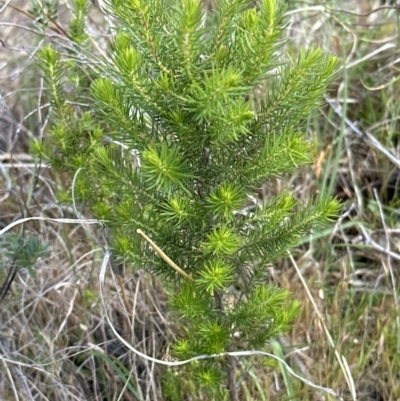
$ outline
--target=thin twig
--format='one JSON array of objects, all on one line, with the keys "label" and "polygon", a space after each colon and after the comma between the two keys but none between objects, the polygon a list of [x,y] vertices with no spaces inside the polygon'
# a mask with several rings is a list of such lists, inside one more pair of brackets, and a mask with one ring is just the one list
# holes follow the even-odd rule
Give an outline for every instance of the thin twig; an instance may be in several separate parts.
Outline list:
[{"label": "thin twig", "polygon": [[366,229],[363,224],[359,223],[357,225],[361,230],[364,237],[365,243],[366,245],[370,245],[377,250],[391,257],[396,260],[400,261],[400,254],[394,252],[385,248],[372,239],[370,235]]},{"label": "thin twig", "polygon": [[175,270],[184,277],[189,280],[193,281],[193,280],[192,276],[188,274],[177,265],[159,248],[142,230],[138,229],[137,232],[139,234],[149,243],[160,257]]},{"label": "thin twig", "polygon": [[382,153],[393,163],[400,168],[400,160],[388,150],[370,133],[366,131],[363,131],[359,128],[348,118],[343,116],[343,112],[341,106],[335,101],[331,99],[326,98],[327,103],[331,106],[334,111],[339,117],[344,118],[346,125],[356,134],[367,142],[373,147]]},{"label": "thin twig", "polygon": [[345,357],[340,354],[327,327],[323,317],[318,308],[311,293],[305,280],[295,260],[290,252],[288,252],[291,261],[301,281],[309,299],[321,323],[324,330],[329,344],[334,351],[336,357],[342,370],[347,383],[353,400],[356,401],[357,399],[355,384]]}]

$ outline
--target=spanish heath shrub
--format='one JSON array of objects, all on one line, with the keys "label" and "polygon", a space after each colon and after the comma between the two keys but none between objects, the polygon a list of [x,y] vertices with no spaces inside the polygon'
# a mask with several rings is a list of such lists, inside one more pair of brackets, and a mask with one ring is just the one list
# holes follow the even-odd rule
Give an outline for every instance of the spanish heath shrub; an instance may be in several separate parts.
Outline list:
[{"label": "spanish heath shrub", "polygon": [[[299,205],[292,194],[286,192],[249,207],[248,200],[254,189],[277,177],[284,178],[312,160],[312,145],[304,135],[305,121],[318,106],[338,64],[338,59],[319,48],[302,49],[294,61],[283,57],[284,1],[264,0],[258,2],[239,0],[218,0],[208,12],[199,0],[109,0],[108,11],[116,21],[107,55],[100,63],[86,64],[84,74],[78,60],[63,58],[55,48],[48,46],[40,51],[40,60],[51,103],[51,128],[46,140],[33,144],[35,151],[50,162],[55,170],[75,176],[74,187],[75,202],[89,207],[96,217],[104,221],[110,233],[110,248],[116,260],[129,265],[133,270],[144,269],[159,277],[166,285],[182,337],[171,348],[172,357],[184,359],[203,354],[220,354],[231,350],[265,348],[271,338],[287,330],[300,305],[286,291],[271,284],[266,277],[266,266],[280,259],[309,231],[332,220],[339,211],[338,202],[322,194],[311,203]],[[165,373],[165,397],[181,400],[187,391],[217,400],[228,394],[231,400],[239,399],[235,385],[237,367],[233,358],[221,358],[197,361],[181,369],[177,377],[172,370]],[[88,50],[84,29],[74,28],[75,41]],[[81,18],[87,10],[86,1],[75,1],[75,11]],[[90,82],[90,87],[77,85],[72,93],[64,89],[66,82]],[[77,100],[90,89],[90,97],[85,99],[86,106],[76,106]],[[71,198],[71,191],[59,194],[64,202]],[[238,283],[241,287],[239,293],[229,290]]]}]

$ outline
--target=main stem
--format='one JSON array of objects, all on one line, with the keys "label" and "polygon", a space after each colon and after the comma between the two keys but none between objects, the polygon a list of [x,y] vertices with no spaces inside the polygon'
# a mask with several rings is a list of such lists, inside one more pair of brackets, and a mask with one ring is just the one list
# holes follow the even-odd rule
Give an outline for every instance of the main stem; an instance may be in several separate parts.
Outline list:
[{"label": "main stem", "polygon": [[228,386],[230,397],[230,401],[239,401],[238,392],[237,393],[236,382],[236,378],[235,374],[236,368],[236,361],[235,357],[229,356],[228,357],[228,361],[226,365],[227,374],[228,380]]},{"label": "main stem", "polygon": [[[228,356],[227,362],[225,367],[227,374],[228,384],[228,388],[230,397],[230,401],[239,401],[238,393],[236,386],[236,378],[235,374],[236,370],[236,361],[235,357]],[[217,291],[214,296],[215,298],[217,309],[221,310],[221,315],[225,314],[223,301],[222,294]],[[230,350],[228,347],[228,351]]]}]

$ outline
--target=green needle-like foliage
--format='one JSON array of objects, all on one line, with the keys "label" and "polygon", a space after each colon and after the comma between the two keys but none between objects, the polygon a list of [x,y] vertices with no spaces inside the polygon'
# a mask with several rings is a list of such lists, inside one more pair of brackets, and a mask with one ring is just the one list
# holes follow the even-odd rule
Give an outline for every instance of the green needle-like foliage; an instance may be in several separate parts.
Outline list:
[{"label": "green needle-like foliage", "polygon": [[[304,122],[318,106],[338,64],[338,59],[317,48],[301,50],[297,59],[286,62],[282,52],[281,34],[284,27],[284,0],[247,1],[243,0],[217,0],[212,11],[206,12],[200,0],[109,0],[109,11],[118,21],[106,59],[102,60],[104,71],[91,82],[87,111],[75,108],[63,89],[65,62],[53,47],[41,49],[40,59],[53,109],[53,125],[46,142],[32,144],[38,154],[47,158],[57,171],[70,171],[71,177],[80,169],[75,178],[74,199],[89,206],[96,217],[105,221],[110,233],[111,248],[115,258],[135,269],[146,269],[164,280],[181,328],[182,337],[174,347],[174,355],[179,358],[266,346],[272,337],[287,330],[299,307],[286,291],[267,283],[266,267],[281,257],[309,231],[329,222],[339,213],[338,201],[321,196],[310,204],[300,205],[290,193],[283,193],[253,207],[249,207],[248,198],[254,189],[272,178],[283,177],[312,160],[312,146],[304,136]],[[220,381],[229,379],[222,373],[228,362],[223,358],[196,362],[189,367],[191,375],[180,375],[180,386],[172,386],[167,372],[165,392],[172,399],[182,399],[184,391],[204,391],[216,400],[226,392]],[[83,16],[87,10],[85,1],[74,1],[78,12],[71,26],[72,35],[84,39]],[[230,291],[240,283],[241,293]],[[178,268],[173,267],[162,254],[168,256]],[[233,400],[232,383],[227,383]],[[64,193],[62,199],[67,200],[69,195]]]}]

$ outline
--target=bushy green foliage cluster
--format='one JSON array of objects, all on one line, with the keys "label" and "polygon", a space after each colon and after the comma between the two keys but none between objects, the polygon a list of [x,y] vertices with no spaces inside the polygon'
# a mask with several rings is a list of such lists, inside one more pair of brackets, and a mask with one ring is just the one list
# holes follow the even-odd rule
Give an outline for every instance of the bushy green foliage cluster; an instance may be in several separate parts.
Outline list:
[{"label": "bushy green foliage cluster", "polygon": [[[73,95],[64,90],[65,81],[82,82],[83,72],[50,46],[41,49],[40,59],[52,107],[51,129],[46,140],[33,144],[36,153],[50,161],[55,171],[75,174],[74,189],[75,201],[89,207],[95,216],[104,221],[110,232],[110,247],[116,259],[136,269],[145,269],[165,280],[172,306],[180,323],[182,337],[173,347],[173,357],[186,358],[201,354],[223,353],[227,350],[261,348],[275,335],[287,330],[299,307],[286,291],[268,283],[265,272],[267,266],[283,256],[309,230],[331,220],[338,212],[338,202],[320,195],[312,204],[300,205],[290,193],[283,193],[249,208],[249,198],[254,189],[276,177],[283,177],[311,161],[312,149],[303,132],[304,122],[318,105],[337,65],[337,59],[316,48],[301,50],[297,59],[285,62],[282,53],[281,33],[284,28],[284,1],[217,0],[212,10],[206,12],[200,0],[110,0],[108,9],[117,22],[107,54],[99,66],[88,66],[84,79],[93,79],[90,86],[90,99],[85,98],[86,107],[75,105],[88,88],[77,86]],[[226,360],[222,358],[211,362],[203,361],[190,366],[191,374],[182,385],[210,392],[212,398],[225,392],[220,385]],[[168,385],[168,378],[165,388],[170,397],[181,400],[180,387]],[[72,26],[76,43],[84,43],[85,31]],[[82,17],[87,10],[85,1],[74,1],[76,12]],[[70,199],[71,191],[60,195],[63,201]],[[240,282],[240,293],[230,290]]]}]

